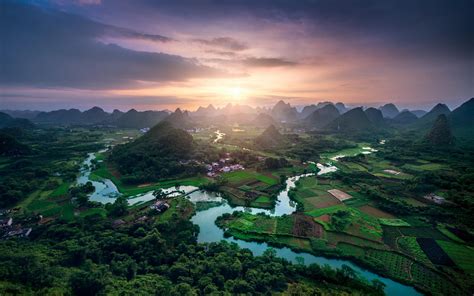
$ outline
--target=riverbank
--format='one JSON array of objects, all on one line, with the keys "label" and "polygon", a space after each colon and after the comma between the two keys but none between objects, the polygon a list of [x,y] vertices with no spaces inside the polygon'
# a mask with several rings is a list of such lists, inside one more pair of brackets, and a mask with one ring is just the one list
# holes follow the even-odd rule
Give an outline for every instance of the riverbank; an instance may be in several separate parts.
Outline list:
[{"label": "riverbank", "polygon": [[[223,239],[237,243],[241,248],[249,248],[256,255],[262,254],[269,247],[266,243],[249,242],[224,236],[224,231],[215,225],[215,220],[221,215],[235,211],[240,211],[255,214],[260,213],[264,213],[271,216],[278,216],[289,215],[296,211],[297,204],[289,199],[288,191],[296,186],[296,182],[301,178],[307,177],[314,174],[305,174],[291,177],[286,180],[284,189],[278,194],[276,203],[274,208],[269,210],[256,208],[234,207],[229,206],[218,194],[207,193],[199,190],[195,186],[190,186],[185,194],[189,200],[193,202],[202,201],[216,201],[223,202],[218,206],[213,207],[197,212],[190,220],[199,226],[198,242],[217,242]],[[369,280],[377,279],[383,282],[386,286],[386,291],[388,295],[420,295],[414,289],[378,275],[361,268],[347,260],[334,259],[315,256],[309,252],[303,253],[298,253],[284,247],[275,249],[278,255],[290,261],[295,262],[297,257],[305,257],[305,264],[317,263],[320,264],[327,264],[335,268],[339,268],[343,265],[348,265],[365,278]],[[143,203],[153,199],[152,190],[135,195],[128,196],[130,204]],[[169,190],[175,190],[171,187],[175,184],[171,184]],[[110,200],[106,196],[106,200]]]}]

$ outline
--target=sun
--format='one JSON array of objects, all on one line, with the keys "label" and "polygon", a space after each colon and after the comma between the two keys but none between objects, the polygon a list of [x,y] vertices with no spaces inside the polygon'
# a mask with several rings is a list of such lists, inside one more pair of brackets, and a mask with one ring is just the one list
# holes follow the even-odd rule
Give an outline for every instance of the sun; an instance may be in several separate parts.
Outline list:
[{"label": "sun", "polygon": [[230,89],[230,95],[233,100],[240,100],[242,97],[242,89],[239,87],[234,87]]}]

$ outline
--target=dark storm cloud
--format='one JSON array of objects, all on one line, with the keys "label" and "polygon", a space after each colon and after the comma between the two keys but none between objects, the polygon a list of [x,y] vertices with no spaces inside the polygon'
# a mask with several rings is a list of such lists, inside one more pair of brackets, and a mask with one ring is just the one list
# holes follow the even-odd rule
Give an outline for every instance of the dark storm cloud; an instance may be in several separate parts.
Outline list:
[{"label": "dark storm cloud", "polygon": [[81,17],[57,11],[42,9],[36,6],[16,4],[5,2],[2,6],[2,11],[0,21],[0,36],[2,43],[0,78],[0,83],[4,85],[23,85],[49,87],[105,88],[118,87],[129,87],[137,81],[148,81],[155,82],[184,80],[193,77],[211,76],[217,74],[214,69],[200,65],[194,60],[170,54],[142,52],[126,49],[116,45],[101,43],[100,39],[106,37],[136,38],[160,42],[170,42],[170,38],[164,36],[137,32],[131,30],[107,25]]},{"label": "dark storm cloud", "polygon": [[245,43],[244,43],[233,38],[229,37],[216,37],[218,38],[208,39],[193,39],[192,41],[209,47],[213,47],[225,50],[236,51],[241,51],[249,48],[248,47]]}]

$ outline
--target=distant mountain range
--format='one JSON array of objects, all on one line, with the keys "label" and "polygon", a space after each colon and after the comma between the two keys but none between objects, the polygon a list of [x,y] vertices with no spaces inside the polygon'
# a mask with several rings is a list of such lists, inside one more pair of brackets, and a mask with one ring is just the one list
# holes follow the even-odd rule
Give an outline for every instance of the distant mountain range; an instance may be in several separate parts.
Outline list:
[{"label": "distant mountain range", "polygon": [[221,108],[217,108],[212,105],[205,107],[200,107],[194,112],[185,111],[178,108],[175,112],[165,111],[138,111],[134,109],[124,112],[115,110],[110,114],[97,106],[82,112],[77,109],[64,109],[47,112],[6,110],[0,114],[0,127],[33,127],[33,123],[44,124],[77,125],[105,125],[126,128],[138,128],[151,127],[165,120],[175,127],[185,129],[201,126],[227,124],[237,124],[265,128],[272,126],[277,127],[283,124],[314,130],[325,130],[341,132],[376,129],[389,127],[411,129],[427,132],[440,115],[445,115],[452,128],[454,136],[468,137],[472,132],[474,114],[472,105],[474,98],[452,111],[444,104],[437,104],[428,112],[421,110],[400,110],[396,105],[389,103],[377,108],[372,107],[365,109],[363,107],[349,108],[342,103],[322,102],[302,107],[301,113],[294,106],[282,100],[278,101],[272,108],[251,107],[247,105],[229,104]]},{"label": "distant mountain range", "polygon": [[150,127],[155,125],[167,117],[169,113],[165,111],[136,111],[134,108],[126,112],[115,110],[111,113],[106,112],[99,107],[94,107],[83,112],[77,109],[63,109],[47,112],[6,110],[4,114],[13,117],[17,116],[16,120],[19,122],[27,117],[34,123],[42,124],[65,125],[110,125],[125,128],[139,128]]}]

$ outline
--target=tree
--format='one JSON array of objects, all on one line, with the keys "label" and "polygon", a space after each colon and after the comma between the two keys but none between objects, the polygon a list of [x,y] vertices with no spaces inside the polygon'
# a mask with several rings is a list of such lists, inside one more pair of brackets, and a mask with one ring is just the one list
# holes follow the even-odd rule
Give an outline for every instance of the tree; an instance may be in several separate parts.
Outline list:
[{"label": "tree", "polygon": [[372,286],[378,291],[379,291],[383,293],[384,290],[386,286],[384,283],[377,279],[373,279],[372,282]]},{"label": "tree", "polygon": [[93,271],[85,271],[81,270],[72,274],[70,278],[70,284],[74,295],[96,295],[100,293],[103,289],[105,285],[102,275],[100,273]]},{"label": "tree", "polygon": [[154,191],[153,194],[154,195],[156,199],[163,199],[167,197],[167,195],[162,189],[158,189]]},{"label": "tree", "polygon": [[113,204],[108,206],[107,211],[108,209],[108,215],[112,217],[120,217],[128,213],[128,203],[127,198],[121,196],[117,198]]},{"label": "tree", "polygon": [[357,274],[354,269],[345,264],[344,263],[341,267],[341,270],[343,274],[345,277],[353,279],[356,278]]}]

